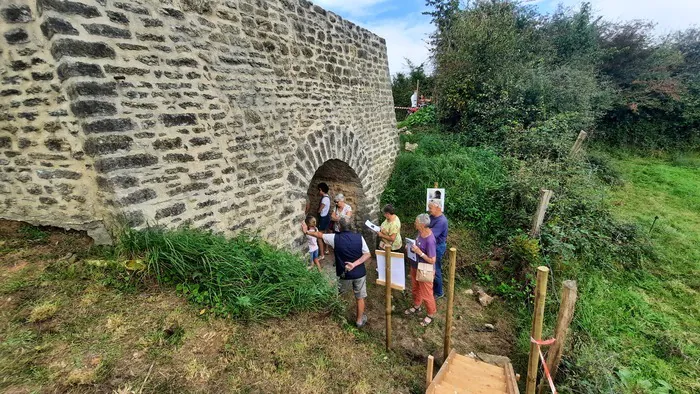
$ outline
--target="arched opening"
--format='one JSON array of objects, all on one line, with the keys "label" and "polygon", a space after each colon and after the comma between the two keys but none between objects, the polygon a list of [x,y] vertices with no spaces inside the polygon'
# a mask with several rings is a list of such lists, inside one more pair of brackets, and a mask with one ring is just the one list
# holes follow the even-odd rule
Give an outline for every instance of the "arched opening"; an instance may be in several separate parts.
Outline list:
[{"label": "arched opening", "polygon": [[[318,192],[318,184],[324,182],[328,185],[330,189],[329,193],[332,199],[341,192],[345,197],[346,202],[352,206],[355,230],[364,233],[364,223],[369,217],[369,212],[366,202],[364,190],[360,180],[356,172],[346,163],[340,160],[333,159],[327,161],[318,168],[310,182],[307,192],[309,204],[309,211],[314,214],[317,213],[321,198]],[[332,201],[332,208],[334,208]]]}]

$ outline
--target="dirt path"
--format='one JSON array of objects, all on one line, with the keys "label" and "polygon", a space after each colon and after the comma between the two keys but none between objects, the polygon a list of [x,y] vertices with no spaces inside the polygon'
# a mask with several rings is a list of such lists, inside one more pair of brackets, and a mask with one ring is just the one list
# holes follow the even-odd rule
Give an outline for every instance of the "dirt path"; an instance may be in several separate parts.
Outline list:
[{"label": "dirt path", "polygon": [[[475,296],[465,294],[468,287],[456,286],[453,317],[452,346],[462,354],[472,352],[489,354],[507,357],[512,354],[516,338],[512,328],[512,316],[498,300],[485,308],[476,300]],[[403,292],[394,290],[392,300],[393,306],[392,323],[394,350],[401,353],[414,360],[425,360],[430,353],[438,360],[442,355],[447,297],[438,300],[438,316],[428,328],[421,327],[419,323],[425,315],[415,316],[404,316],[403,311],[411,306],[410,277],[406,277],[407,288]],[[385,286],[376,285],[377,273],[376,260],[372,259],[367,265],[368,277],[368,295],[366,307],[368,323],[365,329],[377,341],[383,344],[385,340]],[[347,306],[346,317],[349,322],[354,322],[355,316],[354,301],[350,294],[344,297]],[[323,262],[323,270],[331,276],[335,277],[332,255],[328,255]],[[486,329],[485,324],[494,325],[494,330]]]}]

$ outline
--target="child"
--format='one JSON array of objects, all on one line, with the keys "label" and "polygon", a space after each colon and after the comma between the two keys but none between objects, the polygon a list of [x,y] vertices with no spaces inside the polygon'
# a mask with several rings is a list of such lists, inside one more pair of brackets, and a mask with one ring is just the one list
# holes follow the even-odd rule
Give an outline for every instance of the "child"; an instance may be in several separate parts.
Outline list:
[{"label": "child", "polygon": [[[314,263],[320,272],[321,270],[321,266],[319,260],[319,252],[318,239],[315,237],[310,235],[306,235],[309,247],[309,251],[311,260],[311,264],[310,269],[313,267]],[[312,232],[319,231],[316,227],[316,220],[314,216],[308,215],[305,220],[306,226],[308,227],[307,231]]]}]

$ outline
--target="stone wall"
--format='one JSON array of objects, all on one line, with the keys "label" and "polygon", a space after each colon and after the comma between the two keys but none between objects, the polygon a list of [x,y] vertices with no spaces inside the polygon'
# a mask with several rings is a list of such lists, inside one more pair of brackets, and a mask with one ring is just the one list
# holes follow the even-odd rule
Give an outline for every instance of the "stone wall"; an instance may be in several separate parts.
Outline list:
[{"label": "stone wall", "polygon": [[244,229],[255,231],[279,245],[288,245],[299,239],[297,226],[302,217],[309,184],[316,170],[329,160],[341,160],[353,169],[362,186],[364,215],[377,218],[378,198],[391,171],[398,146],[384,39],[304,0],[183,0],[179,1],[135,0],[3,0],[0,9],[2,44],[0,52],[0,218],[87,230],[100,242],[108,241],[108,231],[122,222],[134,227],[156,224],[174,227],[183,224],[230,233]]}]

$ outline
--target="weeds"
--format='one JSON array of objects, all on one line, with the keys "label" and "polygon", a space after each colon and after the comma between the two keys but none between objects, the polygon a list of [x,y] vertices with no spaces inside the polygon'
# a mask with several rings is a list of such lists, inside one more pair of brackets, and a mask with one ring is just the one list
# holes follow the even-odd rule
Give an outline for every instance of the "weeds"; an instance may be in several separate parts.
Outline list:
[{"label": "weeds", "polygon": [[28,318],[28,322],[32,323],[41,322],[48,320],[54,316],[58,312],[59,308],[58,303],[47,301],[40,304],[33,308]]},{"label": "weeds", "polygon": [[179,292],[195,303],[208,307],[214,314],[245,320],[258,320],[275,317],[282,317],[294,312],[311,311],[337,311],[339,306],[336,291],[322,274],[314,270],[308,271],[300,258],[290,253],[273,247],[258,238],[242,235],[229,239],[203,231],[188,229],[169,231],[157,229],[148,229],[141,231],[128,230],[121,238],[121,250],[133,257],[143,257],[149,270],[160,282],[174,284]]}]

